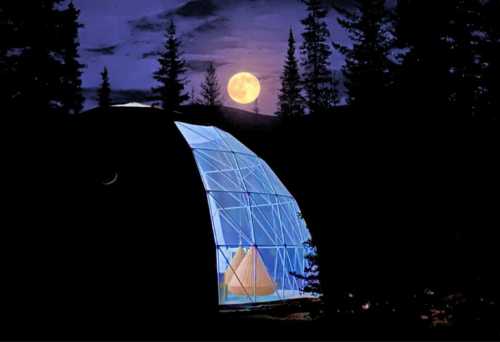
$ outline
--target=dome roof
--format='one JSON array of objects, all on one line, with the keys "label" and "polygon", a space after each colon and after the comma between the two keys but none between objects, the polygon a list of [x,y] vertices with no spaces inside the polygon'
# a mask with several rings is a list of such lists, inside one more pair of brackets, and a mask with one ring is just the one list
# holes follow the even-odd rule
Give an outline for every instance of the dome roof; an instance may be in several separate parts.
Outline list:
[{"label": "dome roof", "polygon": [[[304,242],[310,239],[310,234],[302,217],[297,202],[266,162],[227,132],[212,126],[205,126],[176,122],[177,126],[191,148],[207,195],[213,231],[217,252],[217,264],[220,293],[219,304],[233,304],[279,300],[302,297],[302,281],[290,273],[303,274],[306,264]],[[242,247],[249,251],[242,258]]]}]

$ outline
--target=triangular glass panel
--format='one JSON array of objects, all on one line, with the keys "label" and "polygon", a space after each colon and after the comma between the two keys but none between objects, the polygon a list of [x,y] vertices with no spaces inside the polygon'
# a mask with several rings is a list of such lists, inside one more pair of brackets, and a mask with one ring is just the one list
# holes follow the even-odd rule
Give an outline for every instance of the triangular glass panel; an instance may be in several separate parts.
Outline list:
[{"label": "triangular glass panel", "polygon": [[279,194],[277,195],[292,196],[277,176],[265,161],[261,160],[261,164],[265,174],[266,174],[267,178],[271,184],[273,189],[274,189],[274,193]]},{"label": "triangular glass panel", "polygon": [[244,245],[249,246],[254,244],[248,204],[248,198],[246,194],[242,193],[213,192],[209,194],[215,204],[213,209],[211,205],[211,212],[212,216],[216,216],[216,220],[212,220],[217,223],[221,226],[215,231],[222,235],[222,238],[216,237],[221,244],[235,246]]},{"label": "triangular glass panel", "polygon": [[206,190],[233,191],[244,191],[244,187],[233,153],[229,152],[212,151],[204,150],[194,150],[195,158],[203,179]]},{"label": "triangular glass panel", "polygon": [[273,194],[274,190],[272,186],[262,168],[261,163],[259,158],[253,156],[240,154],[236,154],[236,159],[241,172],[242,179],[248,192],[265,193]]},{"label": "triangular glass panel", "polygon": [[251,193],[250,196],[251,211],[256,243],[258,245],[281,245],[284,244],[276,200],[274,195],[268,195]]},{"label": "triangular glass panel", "polygon": [[190,146],[194,149],[204,149],[224,151],[230,151],[230,148],[226,145],[224,141],[221,137],[216,131],[214,127],[206,126],[202,126],[183,123],[177,123],[177,126]]},{"label": "triangular glass panel", "polygon": [[230,149],[232,152],[247,154],[255,156],[255,153],[253,152],[240,142],[236,139],[230,134],[226,132],[219,129],[216,129],[219,134],[225,142],[226,144]]},{"label": "triangular glass panel", "polygon": [[[254,301],[253,296],[248,292],[243,284],[244,280],[239,277],[238,272],[239,262],[243,261],[234,259],[241,259],[241,254],[237,253],[239,248],[234,248],[223,246],[218,246],[218,260],[220,260],[218,266],[219,301],[225,304],[236,304],[252,302]],[[230,285],[240,284],[239,288],[243,289],[243,291],[236,293],[231,291]],[[243,249],[243,258],[247,251]]]}]

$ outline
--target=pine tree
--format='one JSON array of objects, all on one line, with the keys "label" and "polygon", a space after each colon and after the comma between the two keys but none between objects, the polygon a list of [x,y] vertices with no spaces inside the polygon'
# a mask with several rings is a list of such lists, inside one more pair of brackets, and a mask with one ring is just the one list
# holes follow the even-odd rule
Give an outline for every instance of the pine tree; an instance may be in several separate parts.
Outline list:
[{"label": "pine tree", "polygon": [[340,80],[339,76],[336,75],[335,70],[332,74],[330,89],[330,94],[329,103],[330,107],[335,107],[339,105],[341,100],[340,89]]},{"label": "pine tree", "polygon": [[490,0],[483,8],[483,13],[486,37],[481,46],[483,53],[485,65],[482,73],[483,77],[484,94],[482,99],[480,116],[485,119],[498,119],[500,116],[500,22],[498,19],[500,15],[500,0]]},{"label": "pine tree", "polygon": [[[394,18],[394,34],[396,38],[396,47],[407,51],[400,56],[401,64],[399,68],[396,88],[400,89],[394,99],[399,103],[400,111],[404,110],[407,114],[416,117],[426,117],[434,120],[449,112],[449,102],[451,94],[450,85],[450,71],[452,67],[449,47],[445,33],[449,24],[453,20],[452,15],[453,11],[450,7],[451,2],[447,1],[417,0],[398,0]],[[421,24],[424,17],[426,24]]]},{"label": "pine tree", "polygon": [[277,115],[284,119],[295,118],[304,115],[304,99],[301,93],[302,92],[300,75],[298,65],[295,54],[296,53],[295,40],[292,29],[290,29],[288,43],[287,60],[286,58],[284,69],[281,78],[281,88],[280,90]]},{"label": "pine tree", "polygon": [[216,69],[213,63],[209,63],[208,67],[206,71],[205,79],[201,87],[202,104],[206,106],[213,107],[217,107],[221,105],[221,98],[220,100],[221,95],[220,88],[216,73]]},{"label": "pine tree", "polygon": [[181,50],[181,41],[177,38],[175,25],[173,19],[168,26],[166,32],[166,40],[164,50],[159,59],[160,68],[154,74],[154,79],[160,83],[159,87],[153,88],[153,92],[162,103],[164,110],[168,112],[172,112],[177,109],[184,102],[190,98],[184,91],[186,81],[183,76],[187,71]]},{"label": "pine tree", "polygon": [[9,55],[9,49],[8,38],[12,39],[13,33],[15,29],[12,24],[12,22],[9,23],[9,15],[4,3],[0,3],[0,8],[0,71],[0,102],[4,107],[8,107],[10,104],[12,94],[10,90],[12,88],[11,81],[13,70],[13,64]]},{"label": "pine tree", "polygon": [[305,266],[304,272],[303,274],[294,272],[289,273],[293,276],[305,282],[301,290],[307,293],[311,293],[315,295],[322,295],[321,287],[320,282],[320,277],[319,260],[317,250],[313,244],[312,240],[307,240],[304,244],[305,250],[308,252],[305,256],[307,263]]},{"label": "pine tree", "polygon": [[303,79],[307,106],[310,113],[319,113],[329,109],[329,105],[327,99],[330,91],[331,79],[331,73],[329,60],[331,53],[329,40],[330,34],[325,19],[327,15],[327,10],[325,9],[321,0],[301,0],[306,6],[308,14],[306,18],[301,21],[304,27],[304,32],[302,33],[303,41],[301,48],[302,60],[301,64],[304,70]]},{"label": "pine tree", "polygon": [[98,103],[100,108],[106,108],[110,107],[111,103],[111,99],[110,96],[111,92],[109,78],[108,71],[106,66],[101,74],[101,77],[102,81],[99,89],[98,90]]},{"label": "pine tree", "polygon": [[196,97],[194,86],[192,86],[191,91],[190,97],[191,105],[197,105],[199,101],[198,100]]},{"label": "pine tree", "polygon": [[482,9],[483,5],[481,0],[457,0],[452,14],[454,19],[448,25],[449,29],[447,33],[448,38],[447,40],[450,51],[450,61],[452,65],[450,72],[451,94],[450,99],[450,103],[456,116],[461,115],[463,119],[469,119],[480,115],[483,100],[481,99],[486,96],[484,85],[486,58],[483,54],[482,47],[484,43],[484,34],[479,34],[484,28],[482,17]]},{"label": "pine tree", "polygon": [[79,11],[74,5],[72,1],[63,13],[64,17],[64,25],[63,29],[65,44],[63,55],[64,59],[62,85],[62,96],[61,101],[64,112],[70,114],[78,114],[83,108],[84,98],[82,94],[81,84],[82,84],[81,78],[83,65],[79,63],[79,34],[78,29],[84,26],[79,23]]},{"label": "pine tree", "polygon": [[339,24],[347,31],[353,44],[351,48],[337,44],[333,44],[345,57],[346,62],[343,68],[344,81],[348,97],[348,103],[353,107],[357,108],[359,115],[368,109],[380,108],[388,102],[389,75],[391,64],[389,58],[390,43],[388,39],[388,18],[384,0],[358,1],[354,10],[336,9],[342,15],[338,19]]},{"label": "pine tree", "polygon": [[253,112],[256,114],[260,114],[260,110],[258,101],[258,97],[257,99],[255,99],[254,103]]},{"label": "pine tree", "polygon": [[64,15],[58,7],[60,0],[46,0],[32,2],[28,11],[24,2],[6,1],[2,3],[3,15],[7,21],[2,21],[2,26],[5,26],[7,36],[2,38],[2,44],[6,44],[8,52],[8,69],[11,76],[9,80],[9,104],[28,113],[43,113],[56,111],[61,107],[64,53],[65,41],[59,37],[64,36]]}]

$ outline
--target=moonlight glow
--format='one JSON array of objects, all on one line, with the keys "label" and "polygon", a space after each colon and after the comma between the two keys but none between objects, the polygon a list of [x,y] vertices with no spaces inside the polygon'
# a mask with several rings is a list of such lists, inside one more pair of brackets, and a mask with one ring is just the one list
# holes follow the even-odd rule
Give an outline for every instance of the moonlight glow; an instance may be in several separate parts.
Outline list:
[{"label": "moonlight glow", "polygon": [[227,86],[227,90],[230,97],[236,102],[242,104],[248,104],[254,101],[258,98],[261,89],[260,84],[258,80],[255,76],[250,73],[246,72],[241,72],[232,76],[229,81]]}]

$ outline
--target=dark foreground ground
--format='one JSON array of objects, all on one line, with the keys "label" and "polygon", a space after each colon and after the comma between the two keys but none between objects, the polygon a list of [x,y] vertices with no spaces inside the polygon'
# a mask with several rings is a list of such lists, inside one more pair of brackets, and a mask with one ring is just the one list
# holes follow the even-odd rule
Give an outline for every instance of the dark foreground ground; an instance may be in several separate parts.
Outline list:
[{"label": "dark foreground ground", "polygon": [[[284,127],[277,120],[230,109],[211,112],[202,107],[187,107],[173,118],[155,109],[121,109],[83,113],[80,117],[51,117],[38,113],[6,113],[1,119],[2,158],[1,185],[3,199],[0,244],[0,339],[139,339],[282,340],[379,339],[500,339],[498,263],[500,255],[498,233],[500,202],[499,131],[497,123],[415,120],[369,120],[351,116],[345,108],[323,117],[308,117]],[[227,130],[266,160],[297,200],[318,248],[325,305],[318,309],[311,303],[294,306],[268,307],[254,313],[217,312],[214,250],[206,199],[189,150],[173,125],[173,120],[216,125]],[[102,184],[118,171],[120,179],[114,187]]]}]

